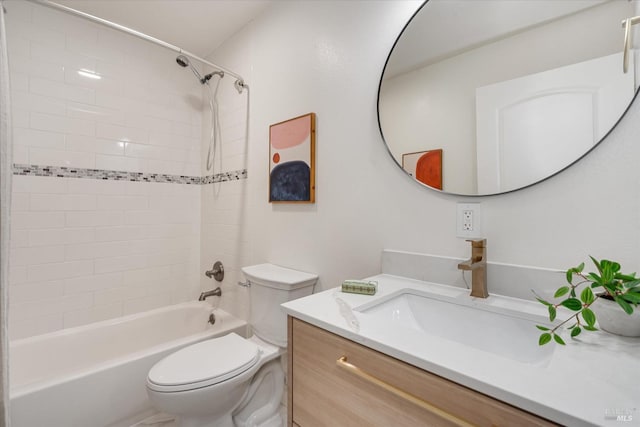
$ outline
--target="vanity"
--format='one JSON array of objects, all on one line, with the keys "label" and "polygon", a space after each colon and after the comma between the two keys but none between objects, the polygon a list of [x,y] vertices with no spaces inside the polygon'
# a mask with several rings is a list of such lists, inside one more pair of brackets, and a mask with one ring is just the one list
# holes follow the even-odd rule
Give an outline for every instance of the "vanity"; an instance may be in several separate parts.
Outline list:
[{"label": "vanity", "polygon": [[[343,293],[336,288],[283,304],[288,316],[289,337],[288,426],[417,426],[477,426],[619,425],[622,419],[635,426],[640,420],[638,412],[640,375],[637,369],[639,340],[617,337],[601,332],[583,334],[579,342],[570,342],[565,346],[538,346],[536,324],[546,324],[544,307],[534,302],[494,295],[484,300],[470,297],[466,289],[385,274],[368,278],[379,282],[376,296]],[[596,368],[610,364],[612,359],[627,375]]]}]

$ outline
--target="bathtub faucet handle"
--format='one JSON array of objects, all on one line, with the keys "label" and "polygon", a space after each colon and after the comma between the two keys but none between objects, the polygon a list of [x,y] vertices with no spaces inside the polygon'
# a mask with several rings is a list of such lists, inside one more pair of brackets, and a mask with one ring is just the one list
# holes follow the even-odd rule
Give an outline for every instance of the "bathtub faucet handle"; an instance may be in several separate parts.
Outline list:
[{"label": "bathtub faucet handle", "polygon": [[211,270],[206,271],[205,274],[208,278],[214,278],[216,281],[221,282],[224,278],[224,267],[221,261],[216,261],[213,266]]},{"label": "bathtub faucet handle", "polygon": [[206,291],[201,293],[198,299],[198,301],[203,301],[207,298],[211,296],[216,296],[221,297],[222,293],[221,289],[222,288],[218,287],[212,290],[208,291]]}]

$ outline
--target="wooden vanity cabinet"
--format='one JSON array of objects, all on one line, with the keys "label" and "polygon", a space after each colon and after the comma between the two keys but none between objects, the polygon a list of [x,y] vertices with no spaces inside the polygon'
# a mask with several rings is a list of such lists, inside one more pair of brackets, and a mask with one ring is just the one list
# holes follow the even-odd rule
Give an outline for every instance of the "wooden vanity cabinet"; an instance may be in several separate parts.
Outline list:
[{"label": "wooden vanity cabinet", "polygon": [[[310,427],[321,426],[333,427],[362,426],[510,426],[551,426],[555,424],[507,404],[381,353],[289,316],[288,321],[289,338],[288,426]],[[345,356],[344,363],[337,361]]]}]

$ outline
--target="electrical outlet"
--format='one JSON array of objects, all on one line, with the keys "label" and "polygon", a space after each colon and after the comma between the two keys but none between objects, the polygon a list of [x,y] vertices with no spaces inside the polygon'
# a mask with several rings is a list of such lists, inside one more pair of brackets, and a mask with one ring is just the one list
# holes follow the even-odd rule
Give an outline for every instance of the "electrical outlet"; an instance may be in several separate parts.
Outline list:
[{"label": "electrical outlet", "polygon": [[481,237],[481,214],[480,203],[457,203],[457,233],[457,237],[466,238],[472,238]]}]

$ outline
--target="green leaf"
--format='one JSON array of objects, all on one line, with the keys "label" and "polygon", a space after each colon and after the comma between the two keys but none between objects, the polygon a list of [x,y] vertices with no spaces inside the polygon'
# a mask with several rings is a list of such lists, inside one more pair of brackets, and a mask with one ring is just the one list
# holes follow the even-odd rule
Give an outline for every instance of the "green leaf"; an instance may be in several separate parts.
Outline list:
[{"label": "green leaf", "polygon": [[541,346],[546,344],[550,342],[552,337],[550,333],[544,333],[540,335],[539,340],[539,345]]},{"label": "green leaf", "polygon": [[593,281],[591,282],[597,283],[602,285],[603,280],[602,279],[602,278],[594,273],[590,273],[587,275],[587,279]]},{"label": "green leaf", "polygon": [[620,280],[627,282],[637,281],[640,282],[640,279],[636,278],[634,273],[630,275],[623,274],[619,273],[616,273],[614,277],[615,279]]},{"label": "green leaf", "polygon": [[614,299],[623,310],[629,315],[633,313],[633,308],[628,302],[616,295],[616,296],[613,297]]},{"label": "green leaf", "polygon": [[600,264],[593,256],[589,256],[592,261],[600,273],[602,274],[602,268]]},{"label": "green leaf", "polygon": [[536,298],[537,301],[546,306],[551,306],[552,304],[538,297],[539,298]]},{"label": "green leaf", "polygon": [[577,311],[581,310],[583,305],[582,305],[581,301],[575,298],[570,298],[561,302],[560,304],[565,307],[573,311]]},{"label": "green leaf", "polygon": [[584,304],[590,304],[594,301],[595,297],[591,289],[592,288],[587,287],[585,288],[584,288],[581,294],[580,299]]},{"label": "green leaf", "polygon": [[570,269],[566,271],[566,281],[570,284],[572,284],[573,275],[574,271],[574,269]]},{"label": "green leaf", "polygon": [[583,326],[584,329],[588,331],[597,331],[598,329],[593,326],[585,325],[587,326]]},{"label": "green leaf", "polygon": [[536,327],[540,330],[544,331],[548,331],[551,330],[547,327],[539,325],[536,325]]},{"label": "green leaf", "polygon": [[565,345],[565,343],[564,341],[559,335],[555,334],[554,333],[553,338],[558,344]]},{"label": "green leaf", "polygon": [[563,286],[556,291],[554,295],[554,298],[558,298],[565,295],[570,291],[570,287],[566,286]]},{"label": "green leaf", "polygon": [[596,317],[594,313],[591,309],[587,308],[586,308],[584,309],[583,309],[581,314],[587,325],[592,327],[594,326],[596,321]]},{"label": "green leaf", "polygon": [[585,265],[583,261],[579,266],[575,268],[576,272],[581,273],[584,269]]},{"label": "green leaf", "polygon": [[571,330],[571,337],[573,338],[579,335],[581,332],[582,331],[580,327],[576,327]]},{"label": "green leaf", "polygon": [[549,307],[548,305],[549,319],[550,321],[554,321],[556,317],[557,313],[556,309],[554,306],[550,305]]},{"label": "green leaf", "polygon": [[640,293],[628,292],[626,293],[621,295],[622,298],[627,301],[635,305],[639,303],[640,303]]}]

